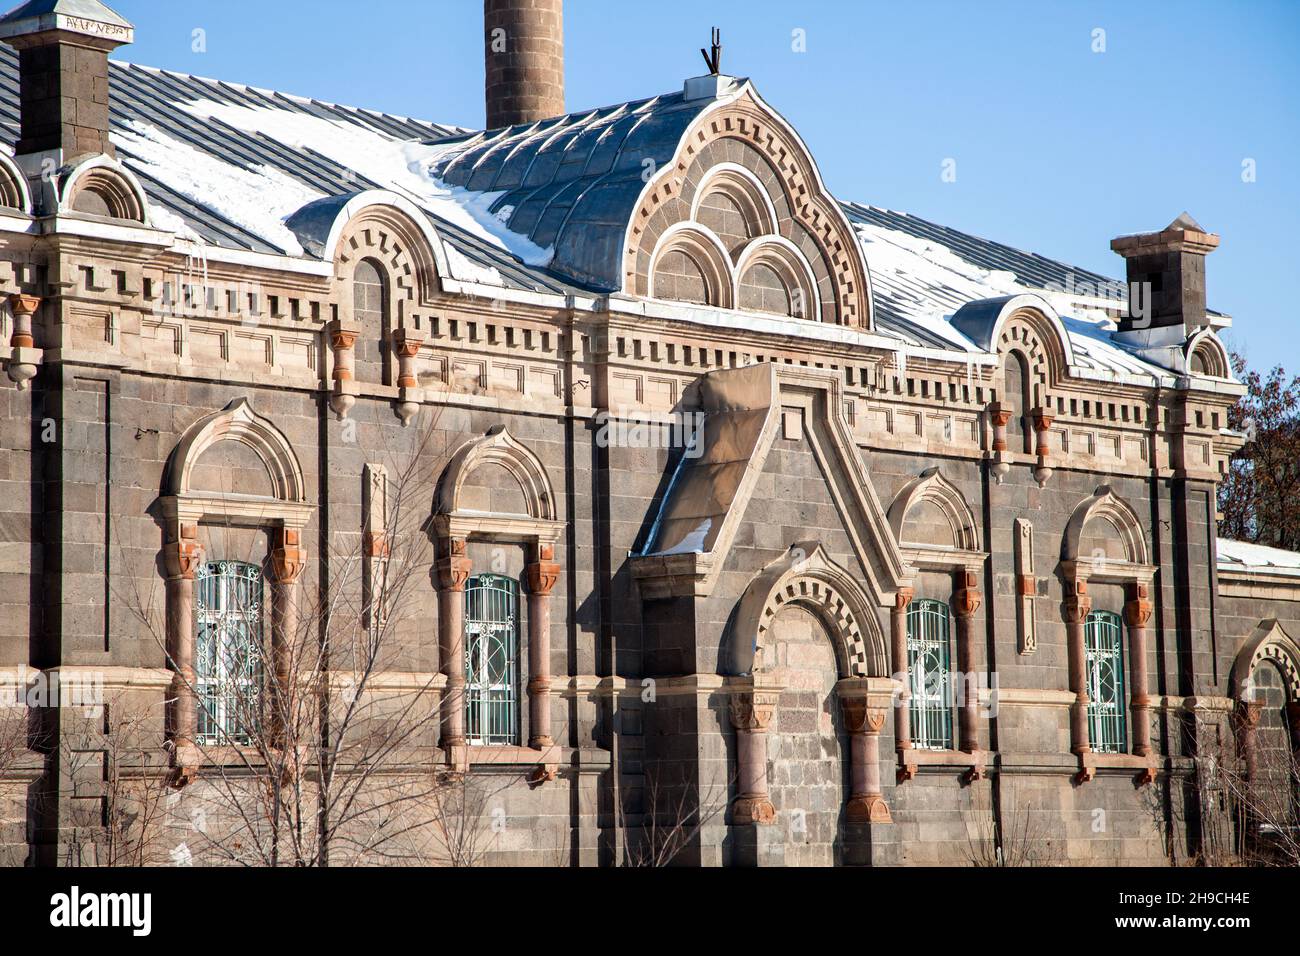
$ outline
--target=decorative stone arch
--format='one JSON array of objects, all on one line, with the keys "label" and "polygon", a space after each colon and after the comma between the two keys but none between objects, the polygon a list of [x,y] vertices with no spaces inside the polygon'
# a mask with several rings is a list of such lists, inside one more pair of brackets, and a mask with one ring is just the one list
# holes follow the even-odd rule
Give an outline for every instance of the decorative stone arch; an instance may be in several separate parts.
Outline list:
[{"label": "decorative stone arch", "polygon": [[832,636],[841,678],[882,677],[889,675],[889,660],[884,636],[869,599],[850,573],[828,557],[820,542],[799,542],[755,576],[741,598],[729,631],[724,656],[726,673],[756,677],[764,672],[763,651],[774,619],[785,606],[801,606],[815,613]]},{"label": "decorative stone arch", "polygon": [[767,235],[751,240],[738,254],[734,271],[736,308],[743,308],[742,288],[749,270],[756,265],[764,265],[772,269],[783,282],[790,307],[788,314],[800,318],[812,318],[821,316],[820,298],[811,266],[797,246],[782,237]]},{"label": "decorative stone arch", "polygon": [[[1076,506],[1067,524],[1062,543],[1061,559],[1089,577],[1106,577],[1127,579],[1129,571],[1125,564],[1146,569],[1150,564],[1148,545],[1145,532],[1132,506],[1115,494],[1109,485],[1100,485],[1092,495]],[[1087,525],[1095,520],[1105,521],[1113,528],[1125,551],[1125,560],[1119,563],[1113,559],[1081,554],[1082,536]]]},{"label": "decorative stone arch", "polygon": [[[1071,709],[1072,751],[1079,757],[1080,769],[1076,779],[1081,783],[1093,779],[1096,767],[1116,758],[1093,753],[1088,728],[1089,697],[1084,632],[1092,606],[1088,583],[1099,581],[1124,585],[1126,598],[1123,615],[1127,632],[1133,755],[1144,760],[1138,778],[1139,785],[1154,781],[1156,759],[1150,738],[1150,706],[1147,654],[1147,626],[1153,610],[1150,592],[1156,569],[1151,565],[1145,532],[1133,508],[1104,484],[1074,509],[1065,529],[1061,549],[1060,571],[1064,584],[1065,599],[1062,605],[1067,631],[1070,686],[1076,697]],[[1107,525],[1123,548],[1123,559],[1103,554],[1084,554],[1082,543],[1086,528],[1097,520]],[[1121,757],[1120,766],[1130,766],[1133,757]]]},{"label": "decorative stone arch", "polygon": [[188,428],[174,449],[165,470],[162,488],[163,496],[190,496],[193,492],[191,485],[194,467],[205,451],[221,441],[236,441],[252,449],[267,468],[275,499],[301,504],[306,501],[305,485],[300,465],[289,441],[271,422],[256,413],[247,398],[240,398],[232,401],[220,411],[200,419]]},{"label": "decorative stone arch", "polygon": [[1231,696],[1238,701],[1248,701],[1252,699],[1250,677],[1258,664],[1266,660],[1272,661],[1282,673],[1289,701],[1294,704],[1300,704],[1300,644],[1290,637],[1277,619],[1266,619],[1259,623],[1245,642],[1235,657],[1230,676]]},{"label": "decorative stone arch", "polygon": [[946,519],[952,536],[952,548],[963,551],[976,552],[980,550],[978,522],[972,509],[958,488],[942,474],[939,467],[935,466],[925,470],[901,489],[888,510],[889,523],[901,547],[933,547],[928,542],[905,542],[903,531],[908,512],[923,502],[935,505]]},{"label": "decorative stone arch", "polygon": [[734,285],[729,255],[721,241],[712,231],[697,223],[683,222],[670,227],[660,238],[650,257],[648,294],[652,297],[677,299],[676,295],[663,288],[660,270],[664,257],[674,252],[680,252],[693,262],[701,274],[705,287],[706,304],[723,308],[734,308]]},{"label": "decorative stone arch", "polygon": [[[1075,360],[1067,330],[1053,306],[1044,297],[1031,293],[1026,293],[979,300],[963,305],[953,316],[952,325],[985,350],[1000,353],[1018,345],[1026,354],[1033,368],[1044,369],[1044,384],[1059,380]],[[1050,379],[1045,376],[1050,370]]]},{"label": "decorative stone arch", "polygon": [[1230,678],[1234,705],[1231,723],[1238,750],[1246,766],[1246,780],[1253,782],[1260,780],[1258,761],[1259,745],[1259,729],[1264,713],[1265,701],[1255,688],[1253,677],[1257,668],[1266,661],[1275,665],[1282,676],[1282,684],[1286,694],[1285,717],[1292,752],[1300,752],[1300,647],[1273,617],[1259,622],[1233,660]]},{"label": "decorative stone arch", "polygon": [[90,156],[61,172],[57,179],[57,208],[62,213],[78,211],[79,201],[88,194],[94,197],[97,205],[102,205],[110,218],[133,221],[147,226],[151,225],[148,200],[141,185],[134,175],[122,164],[104,155]]},{"label": "decorative stone arch", "polygon": [[733,202],[741,211],[750,229],[749,239],[776,233],[777,214],[771,199],[762,183],[754,173],[740,164],[727,162],[716,165],[707,173],[700,183],[691,202],[690,219],[695,222],[700,222],[700,210],[706,200],[714,194],[721,193]]},{"label": "decorative stone arch", "polygon": [[[159,508],[163,533],[162,559],[166,575],[166,633],[168,665],[174,671],[169,731],[173,738],[174,783],[183,785],[195,776],[203,757],[195,743],[197,708],[193,619],[195,578],[203,557],[198,531],[201,523],[267,530],[271,538],[267,575],[271,588],[272,651],[271,672],[276,681],[289,672],[286,654],[291,653],[284,638],[297,628],[299,596],[298,582],[308,555],[302,544],[302,532],[316,509],[308,501],[301,467],[287,437],[269,421],[256,413],[247,399],[241,398],[191,424],[172,451],[163,475]],[[270,495],[224,493],[194,488],[194,469],[207,450],[229,440],[250,448],[269,474]]]},{"label": "decorative stone arch", "polygon": [[555,492],[545,468],[535,454],[511,435],[504,425],[496,425],[480,438],[464,443],[452,456],[441,476],[437,487],[434,511],[436,515],[455,515],[460,510],[458,504],[465,481],[479,465],[489,462],[500,464],[516,479],[523,493],[527,508],[527,517],[535,521],[552,522],[558,519]]},{"label": "decorative stone arch", "polygon": [[772,824],[776,813],[768,795],[767,766],[767,730],[782,689],[770,680],[762,658],[773,622],[782,609],[796,605],[812,612],[832,636],[840,679],[835,686],[850,741],[850,794],[845,810],[848,820],[857,823],[890,823],[891,816],[880,786],[879,737],[899,684],[888,676],[888,656],[879,623],[867,597],[853,576],[829,557],[818,541],[799,542],[757,574],[742,595],[726,634],[721,667],[728,680],[730,717],[737,734],[737,795],[732,805],[733,824]]},{"label": "decorative stone arch", "polygon": [[677,152],[643,188],[631,214],[623,242],[622,291],[636,295],[649,295],[648,254],[668,227],[689,217],[696,188],[709,177],[691,174],[700,155],[717,143],[738,140],[757,153],[782,192],[782,201],[790,210],[785,222],[778,220],[777,231],[784,236],[786,227],[797,225],[810,240],[809,258],[824,263],[826,278],[821,291],[822,321],[867,329],[873,328],[870,278],[858,239],[837,201],[829,193],[811,156],[796,132],[745,83],[736,95],[720,99],[697,117],[681,138]]},{"label": "decorative stone arch", "polygon": [[[537,764],[533,781],[553,779],[559,754],[551,734],[550,689],[550,596],[562,568],[555,560],[555,547],[566,526],[559,518],[556,493],[541,460],[500,425],[459,447],[440,476],[434,497],[432,525],[437,555],[435,575],[438,590],[440,667],[446,679],[446,691],[441,700],[441,747],[447,764],[463,771],[476,759]],[[528,590],[529,736],[527,748],[469,747],[466,739],[464,704],[465,683],[464,590],[473,569],[467,542],[474,538],[522,543],[529,549],[530,561],[526,568]],[[501,514],[463,508],[462,501],[466,480],[483,464],[499,464],[517,481],[525,502],[524,513]]]},{"label": "decorative stone arch", "polygon": [[30,189],[26,178],[11,157],[0,153],[0,206],[31,214],[33,207]]},{"label": "decorative stone arch", "polygon": [[287,218],[286,223],[308,252],[334,264],[336,281],[350,278],[356,259],[375,257],[389,268],[395,280],[395,298],[418,304],[428,304],[439,290],[439,277],[449,274],[445,250],[441,239],[427,217],[408,199],[386,190],[368,190],[348,195],[329,197],[309,203]]},{"label": "decorative stone arch", "polygon": [[1231,361],[1222,343],[1208,326],[1193,334],[1187,341],[1184,350],[1187,371],[1192,374],[1228,379],[1232,377]]}]

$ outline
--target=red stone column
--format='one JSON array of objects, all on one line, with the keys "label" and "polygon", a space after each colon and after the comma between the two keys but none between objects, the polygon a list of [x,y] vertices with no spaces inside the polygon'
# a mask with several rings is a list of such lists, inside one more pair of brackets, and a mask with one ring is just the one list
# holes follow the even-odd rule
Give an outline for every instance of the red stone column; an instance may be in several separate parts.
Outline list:
[{"label": "red stone column", "polygon": [[529,747],[540,750],[552,746],[550,689],[551,685],[550,660],[550,596],[560,574],[560,566],[553,561],[554,549],[551,544],[538,545],[538,560],[527,566],[529,620],[528,625],[529,655]]},{"label": "red stone column", "polygon": [[1131,706],[1134,729],[1134,754],[1147,757],[1152,752],[1150,731],[1150,705],[1147,651],[1147,625],[1153,612],[1147,585],[1135,583],[1128,586],[1128,600],[1125,606],[1125,619],[1128,632],[1131,681],[1132,685]]},{"label": "red stone column", "polygon": [[962,571],[957,573],[959,586],[954,593],[953,607],[957,628],[957,656],[958,668],[961,674],[962,695],[958,703],[959,749],[969,754],[979,751],[978,737],[978,716],[979,684],[975,677],[974,629],[973,618],[981,603],[977,573],[969,571]]},{"label": "red stone column", "polygon": [[342,420],[355,403],[356,393],[354,366],[354,347],[359,334],[359,329],[344,324],[341,320],[335,319],[328,324],[327,331],[334,358],[332,377],[334,388],[330,403],[338,419]]},{"label": "red stone column", "polygon": [[278,528],[273,531],[270,563],[272,592],[272,632],[271,739],[274,746],[282,747],[295,744],[289,737],[288,729],[294,721],[296,676],[293,672],[294,647],[299,635],[299,580],[306,563],[306,552],[301,546],[301,531],[293,529]]},{"label": "red stone column", "polygon": [[733,694],[730,699],[730,712],[733,725],[737,732],[738,795],[732,806],[733,823],[737,825],[767,825],[775,822],[775,810],[769,798],[767,774],[767,732],[780,693],[776,689],[755,689],[751,691]]},{"label": "red stone column", "polygon": [[440,745],[449,764],[459,769],[467,765],[465,726],[465,653],[463,628],[464,610],[464,589],[472,568],[464,538],[449,538],[442,541],[444,556],[437,561],[439,623],[440,669],[446,680],[440,708],[441,730]]},{"label": "red stone column", "polygon": [[850,739],[850,795],[846,810],[846,819],[852,823],[891,823],[892,818],[881,787],[879,735],[884,725],[891,696],[872,694],[866,689],[866,678],[841,681],[837,687],[844,724]]},{"label": "red stone column", "polygon": [[1075,695],[1075,701],[1071,707],[1071,749],[1076,755],[1091,752],[1088,728],[1088,710],[1090,699],[1088,692],[1084,632],[1086,619],[1091,610],[1091,599],[1087,592],[1087,582],[1082,578],[1067,584],[1063,610],[1066,619],[1070,689]]},{"label": "red stone column", "polygon": [[186,779],[182,770],[193,760],[194,737],[197,729],[197,699],[194,692],[195,684],[194,583],[197,570],[202,560],[202,553],[197,541],[197,526],[181,524],[177,527],[172,540],[166,542],[163,549],[166,578],[166,630],[167,652],[174,675],[169,693],[172,700],[172,734],[178,768],[183,774],[175,780],[183,784]]},{"label": "red stone column", "polygon": [[892,669],[894,677],[901,682],[902,688],[898,695],[895,711],[895,750],[901,752],[912,749],[910,734],[910,673],[907,648],[907,612],[914,595],[913,588],[901,586],[896,593],[894,606],[891,610],[890,630]]}]

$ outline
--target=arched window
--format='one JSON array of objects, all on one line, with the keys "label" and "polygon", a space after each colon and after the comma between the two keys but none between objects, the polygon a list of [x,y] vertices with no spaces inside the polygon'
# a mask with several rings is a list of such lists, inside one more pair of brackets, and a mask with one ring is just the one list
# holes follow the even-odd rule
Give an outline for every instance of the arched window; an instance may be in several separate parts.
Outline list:
[{"label": "arched window", "polygon": [[516,582],[502,575],[482,574],[470,578],[465,589],[465,611],[466,737],[469,743],[479,745],[494,744],[517,745],[520,740],[518,705],[518,672],[519,638]]},{"label": "arched window", "polygon": [[1019,448],[1027,454],[1034,454],[1036,449],[1033,428],[1029,416],[1032,406],[1031,377],[1028,363],[1023,354],[1013,350],[1007,354],[1005,361],[1005,405],[1013,411],[1007,425],[1007,444],[1009,449]]},{"label": "arched window", "polygon": [[916,748],[942,750],[953,749],[953,728],[951,682],[950,612],[947,604],[936,600],[917,599],[910,603],[907,614],[907,646],[911,696],[910,709],[910,724],[912,743]]},{"label": "arched window", "polygon": [[1087,691],[1090,698],[1088,708],[1089,742],[1094,751],[1104,753],[1123,753],[1127,751],[1127,729],[1124,693],[1125,683],[1122,646],[1122,624],[1119,614],[1106,611],[1095,611],[1088,614],[1084,630]]},{"label": "arched window", "polygon": [[1264,823],[1282,827],[1295,820],[1300,802],[1300,782],[1287,711],[1288,695],[1286,680],[1274,660],[1261,660],[1251,673],[1252,700],[1260,706],[1259,722],[1256,730],[1254,759],[1256,783],[1252,797],[1258,817]]},{"label": "arched window", "polygon": [[258,728],[261,714],[263,577],[259,566],[238,562],[219,561],[201,564],[196,573],[195,681],[198,700],[197,742],[206,745],[248,744]]},{"label": "arched window", "polygon": [[390,301],[387,277],[378,263],[371,259],[363,259],[357,265],[353,274],[354,317],[360,332],[355,348],[355,373],[358,380],[391,385],[391,332]]}]

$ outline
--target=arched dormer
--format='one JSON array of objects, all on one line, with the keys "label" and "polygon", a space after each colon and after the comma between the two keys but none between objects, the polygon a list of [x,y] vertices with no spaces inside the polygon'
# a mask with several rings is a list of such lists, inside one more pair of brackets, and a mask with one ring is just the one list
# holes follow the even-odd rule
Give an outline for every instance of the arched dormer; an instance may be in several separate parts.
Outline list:
[{"label": "arched dormer", "polygon": [[[434,508],[435,515],[456,515],[465,513],[520,516],[539,522],[555,522],[558,514],[555,493],[546,470],[536,455],[510,435],[505,426],[497,425],[482,437],[463,444],[454,454],[440,477],[436,492]],[[495,507],[489,500],[473,499],[472,490],[476,487],[501,490],[503,494]],[[493,480],[493,476],[483,476],[485,471],[507,477],[513,484]]]},{"label": "arched dormer", "polygon": [[722,659],[724,674],[758,676],[766,669],[763,655],[771,625],[781,610],[789,606],[802,606],[818,617],[834,639],[835,651],[841,678],[888,676],[889,668],[887,646],[874,609],[853,575],[833,561],[819,542],[799,542],[765,568],[751,581],[741,598],[726,633]]},{"label": "arched dormer", "polygon": [[1068,576],[1126,581],[1139,578],[1148,581],[1151,572],[1149,550],[1145,533],[1134,509],[1107,486],[1103,485],[1076,507],[1067,524],[1061,548],[1061,561],[1077,569]]},{"label": "arched dormer", "polygon": [[907,483],[896,496],[888,511],[888,521],[901,547],[953,551],[976,552],[980,550],[978,523],[973,511],[957,487],[944,476],[938,467],[931,467]]},{"label": "arched dormer", "polygon": [[[979,300],[963,305],[952,317],[952,325],[984,350],[1003,354],[1015,348],[1024,354],[1037,381],[1044,385],[1063,378],[1068,367],[1074,363],[1074,355],[1067,331],[1055,309],[1041,296],[1026,293]],[[1036,396],[1035,402],[1041,405],[1043,396]]]},{"label": "arched dormer", "polygon": [[[334,264],[336,281],[345,282],[351,279],[358,261],[369,256],[383,262],[393,282],[393,299],[395,303],[409,302],[413,304],[428,302],[439,291],[439,277],[450,274],[442,241],[425,215],[409,200],[385,190],[368,190],[348,195],[328,197],[309,203],[286,219],[286,223],[309,253]],[[340,295],[343,302],[350,302],[350,296]]]},{"label": "arched dormer", "polygon": [[136,222],[147,226],[151,224],[148,212],[148,200],[138,180],[125,166],[102,154],[88,158],[61,172],[57,177],[57,209],[62,213],[72,212],[106,218]]},{"label": "arched dormer", "polygon": [[29,214],[32,212],[32,202],[30,190],[26,178],[11,157],[0,153],[0,206]]},{"label": "arched dormer", "polygon": [[1232,377],[1230,358],[1222,343],[1209,327],[1200,330],[1188,338],[1184,351],[1187,371],[1192,374],[1225,379]]}]

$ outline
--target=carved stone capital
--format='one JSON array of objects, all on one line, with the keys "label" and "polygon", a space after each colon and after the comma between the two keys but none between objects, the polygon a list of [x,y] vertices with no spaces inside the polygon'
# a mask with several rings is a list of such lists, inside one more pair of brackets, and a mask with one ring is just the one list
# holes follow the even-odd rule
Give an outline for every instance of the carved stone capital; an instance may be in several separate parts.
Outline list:
[{"label": "carved stone capital", "polygon": [[301,546],[301,532],[294,529],[279,528],[275,530],[272,540],[271,563],[272,581],[281,584],[292,584],[297,582],[306,564],[306,552]]},{"label": "carved stone capital", "polygon": [[193,524],[182,524],[179,528],[179,535],[175,540],[166,542],[163,549],[165,566],[169,577],[180,579],[193,580],[202,561],[202,551],[197,541],[197,526]]},{"label": "carved stone capital", "polygon": [[729,702],[731,719],[734,729],[753,732],[767,732],[780,694],[776,691],[754,691],[752,692],[733,694]]},{"label": "carved stone capital", "polygon": [[970,571],[963,571],[958,573],[957,579],[958,585],[954,592],[953,611],[957,617],[972,617],[981,605],[981,597],[978,587],[978,575]]},{"label": "carved stone capital", "polygon": [[526,568],[526,579],[530,593],[542,596],[549,595],[558,580],[560,572],[560,565],[552,561],[539,561],[528,564]]},{"label": "carved stone capital", "polygon": [[878,735],[885,725],[887,714],[886,708],[873,705],[864,697],[840,697],[840,703],[845,729],[851,734],[867,734]]},{"label": "carved stone capital", "polygon": [[914,589],[911,587],[901,587],[896,590],[894,609],[895,613],[902,613],[906,611],[910,603],[914,597]]},{"label": "carved stone capital", "polygon": [[1141,628],[1147,625],[1152,615],[1153,605],[1148,597],[1149,589],[1147,585],[1139,583],[1130,585],[1128,589],[1129,600],[1125,603],[1124,614],[1127,625],[1132,628]]},{"label": "carved stone capital", "polygon": [[1063,603],[1067,622],[1074,624],[1083,623],[1091,611],[1092,606],[1091,599],[1087,592],[1087,582],[1083,579],[1076,579],[1072,582],[1067,583],[1065,599]]}]

